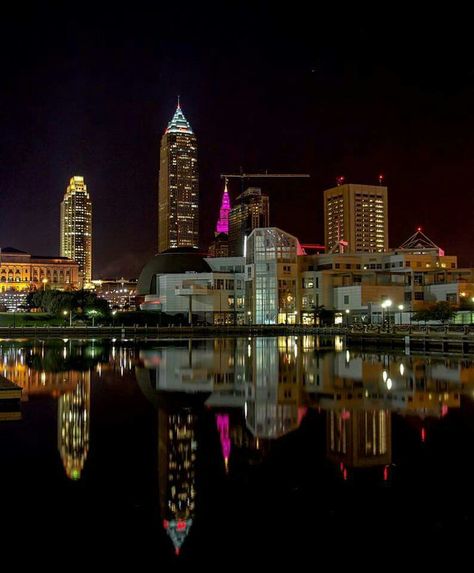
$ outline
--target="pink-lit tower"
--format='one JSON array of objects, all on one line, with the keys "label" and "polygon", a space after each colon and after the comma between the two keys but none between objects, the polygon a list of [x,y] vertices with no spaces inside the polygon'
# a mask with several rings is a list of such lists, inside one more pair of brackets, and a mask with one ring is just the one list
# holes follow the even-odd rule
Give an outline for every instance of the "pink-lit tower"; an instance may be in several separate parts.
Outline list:
[{"label": "pink-lit tower", "polygon": [[227,178],[225,181],[225,186],[222,198],[221,205],[219,213],[219,218],[217,222],[215,233],[216,236],[222,233],[229,234],[229,214],[231,209],[229,193],[227,187]]}]

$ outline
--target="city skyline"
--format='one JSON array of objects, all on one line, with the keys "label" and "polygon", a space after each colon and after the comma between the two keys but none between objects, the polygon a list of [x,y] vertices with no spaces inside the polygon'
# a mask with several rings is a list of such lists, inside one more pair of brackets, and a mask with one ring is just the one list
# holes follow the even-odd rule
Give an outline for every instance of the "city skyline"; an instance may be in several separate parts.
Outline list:
[{"label": "city skyline", "polygon": [[[409,21],[400,14],[384,24],[360,16],[335,20],[324,15],[311,29],[296,12],[281,13],[274,7],[270,13],[257,2],[250,21],[244,8],[218,14],[208,23],[206,9],[180,14],[182,20],[196,19],[186,39],[174,37],[171,31],[155,35],[151,9],[140,16],[98,9],[93,18],[86,10],[76,18],[84,33],[77,39],[68,34],[69,8],[56,9],[53,25],[51,5],[33,10],[25,17],[12,8],[5,18],[4,63],[6,81],[0,93],[3,114],[0,147],[4,161],[0,179],[4,215],[0,232],[0,244],[55,254],[57,242],[57,204],[65,181],[74,173],[82,173],[94,192],[95,276],[137,276],[142,265],[156,252],[157,164],[160,137],[179,95],[200,141],[201,246],[210,244],[222,193],[220,173],[261,170],[311,173],[308,181],[270,182],[261,187],[272,203],[271,223],[307,242],[323,242],[323,194],[342,174],[350,183],[375,184],[381,172],[391,192],[389,246],[397,246],[420,225],[448,253],[458,254],[464,266],[472,265],[472,230],[463,220],[473,212],[473,195],[470,185],[470,159],[473,150],[472,73],[459,20],[445,14],[429,28],[414,14]],[[441,46],[439,33],[455,23],[459,33]],[[238,183],[229,184],[231,205],[241,192]],[[226,23],[226,42],[214,50],[222,32],[221,21]],[[447,218],[442,200],[455,200]],[[38,91],[34,86],[48,84],[51,89]],[[249,41],[241,44],[244,30]],[[338,36],[336,47],[331,34]]]}]

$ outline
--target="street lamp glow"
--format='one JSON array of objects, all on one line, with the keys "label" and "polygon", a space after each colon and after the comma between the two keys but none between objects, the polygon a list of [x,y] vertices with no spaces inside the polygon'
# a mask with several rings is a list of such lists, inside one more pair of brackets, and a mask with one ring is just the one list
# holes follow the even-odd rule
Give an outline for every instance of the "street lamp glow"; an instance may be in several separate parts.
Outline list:
[{"label": "street lamp glow", "polygon": [[402,305],[401,303],[399,306],[398,304],[398,309],[401,311],[403,311],[404,307],[403,303]]}]

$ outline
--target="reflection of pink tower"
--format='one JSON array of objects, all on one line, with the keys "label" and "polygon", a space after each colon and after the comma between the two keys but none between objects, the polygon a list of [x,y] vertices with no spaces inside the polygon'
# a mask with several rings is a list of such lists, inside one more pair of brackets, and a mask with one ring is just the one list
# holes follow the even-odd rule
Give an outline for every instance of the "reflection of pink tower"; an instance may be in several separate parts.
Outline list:
[{"label": "reflection of pink tower", "polygon": [[220,436],[221,447],[225,465],[226,471],[228,471],[228,461],[230,456],[231,446],[231,441],[229,435],[229,414],[217,414],[216,417],[217,426]]},{"label": "reflection of pink tower", "polygon": [[217,235],[221,233],[229,234],[229,213],[231,209],[230,200],[227,187],[227,178],[225,184],[221,205],[219,213],[219,218],[217,222],[215,234]]}]

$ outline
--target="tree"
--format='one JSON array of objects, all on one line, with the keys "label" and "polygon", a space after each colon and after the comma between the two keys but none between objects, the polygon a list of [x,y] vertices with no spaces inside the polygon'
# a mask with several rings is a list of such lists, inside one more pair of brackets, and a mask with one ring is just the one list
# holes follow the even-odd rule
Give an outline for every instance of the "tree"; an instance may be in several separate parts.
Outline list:
[{"label": "tree", "polygon": [[440,301],[431,305],[427,308],[421,309],[413,314],[412,320],[419,322],[422,321],[426,322],[429,321],[439,321],[444,323],[450,320],[455,316],[456,312],[455,308],[447,301]]}]

